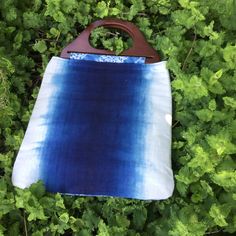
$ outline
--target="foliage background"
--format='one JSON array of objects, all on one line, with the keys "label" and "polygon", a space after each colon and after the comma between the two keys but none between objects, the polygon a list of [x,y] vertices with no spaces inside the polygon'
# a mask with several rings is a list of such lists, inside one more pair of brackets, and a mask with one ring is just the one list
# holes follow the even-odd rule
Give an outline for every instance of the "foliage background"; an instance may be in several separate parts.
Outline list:
[{"label": "foliage background", "polygon": [[[217,1],[213,0],[125,0],[96,1],[88,0],[0,0],[0,175],[0,235],[75,235],[82,236],[97,235],[101,236],[112,235],[154,235],[189,236],[234,234],[236,230],[236,194],[235,151],[236,125],[235,116],[236,100],[235,96],[236,82],[236,0]],[[42,183],[38,183],[25,190],[13,188],[10,180],[13,163],[23,137],[39,88],[44,69],[51,56],[56,55],[91,22],[104,17],[116,17],[134,22],[145,35],[150,44],[161,54],[163,60],[168,60],[168,67],[171,73],[174,110],[173,135],[173,151],[172,156],[176,187],[173,197],[164,201],[142,201],[112,198],[72,197],[46,193]],[[119,53],[130,44],[122,35],[100,27],[92,34],[91,41],[95,46],[109,48]]]}]

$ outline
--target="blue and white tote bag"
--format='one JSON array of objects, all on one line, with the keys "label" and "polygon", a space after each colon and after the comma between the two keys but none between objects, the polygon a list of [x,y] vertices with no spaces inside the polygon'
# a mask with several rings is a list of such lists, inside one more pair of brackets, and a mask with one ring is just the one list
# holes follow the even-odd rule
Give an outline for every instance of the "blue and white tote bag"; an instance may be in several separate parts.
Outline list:
[{"label": "blue and white tote bag", "polygon": [[[171,130],[172,108],[171,91],[169,75],[165,61],[160,61],[155,51],[149,46],[140,32],[132,23],[112,19],[94,22],[73,42],[63,50],[61,57],[52,57],[46,68],[38,96],[23,140],[14,165],[12,179],[13,185],[23,189],[42,179],[48,191],[81,196],[108,196],[152,200],[166,199],[172,195],[174,184],[171,163]],[[92,48],[87,41],[92,29],[102,25],[103,26],[120,28],[128,32],[133,39],[133,47],[125,52],[120,56],[111,56],[111,52]],[[80,41],[82,36],[82,42],[75,42],[79,37]]]}]

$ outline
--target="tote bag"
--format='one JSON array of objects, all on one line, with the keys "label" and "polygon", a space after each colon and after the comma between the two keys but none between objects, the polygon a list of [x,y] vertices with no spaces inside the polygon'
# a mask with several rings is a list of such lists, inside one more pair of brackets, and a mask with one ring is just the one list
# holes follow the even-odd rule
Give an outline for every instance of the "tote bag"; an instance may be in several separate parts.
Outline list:
[{"label": "tote bag", "polygon": [[[23,140],[14,165],[12,179],[13,185],[23,189],[40,180],[44,181],[47,191],[82,196],[108,196],[152,200],[166,199],[172,195],[174,184],[171,166],[171,92],[169,74],[164,60],[160,62],[157,54],[154,49],[150,47],[137,27],[131,23],[115,19],[97,21],[92,24],[74,41],[63,50],[60,57],[52,57],[46,68],[38,96]],[[133,46],[121,54],[127,58],[138,57],[145,57],[145,63],[135,63],[131,60],[127,63],[104,62],[70,59],[70,54],[75,52],[102,55],[112,55],[113,53],[109,51],[92,48],[89,42],[89,36],[92,30],[99,26],[112,27],[121,29],[129,33],[133,41]]]}]

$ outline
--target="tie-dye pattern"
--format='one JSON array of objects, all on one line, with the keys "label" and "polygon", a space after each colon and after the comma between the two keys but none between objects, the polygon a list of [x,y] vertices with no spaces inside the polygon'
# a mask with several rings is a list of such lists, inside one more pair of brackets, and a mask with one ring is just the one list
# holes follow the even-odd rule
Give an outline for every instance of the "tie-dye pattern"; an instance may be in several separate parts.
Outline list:
[{"label": "tie-dye pattern", "polygon": [[27,187],[38,180],[42,180],[45,184],[48,191],[77,195],[98,196],[110,196],[143,199],[165,199],[171,196],[174,186],[171,165],[171,94],[169,76],[165,61],[153,64],[111,63],[104,63],[89,61],[72,60],[53,57],[47,66],[38,96],[26,133],[15,162],[12,179],[14,185],[23,188]]}]

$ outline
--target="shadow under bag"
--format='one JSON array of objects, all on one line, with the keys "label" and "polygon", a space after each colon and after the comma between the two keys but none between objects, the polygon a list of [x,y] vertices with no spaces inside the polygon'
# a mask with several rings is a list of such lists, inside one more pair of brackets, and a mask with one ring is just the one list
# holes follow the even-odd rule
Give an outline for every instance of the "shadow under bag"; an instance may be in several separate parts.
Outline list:
[{"label": "shadow under bag", "polygon": [[[154,62],[146,64],[138,63],[117,63],[70,59],[68,54],[63,57],[53,57],[47,66],[40,89],[26,132],[14,165],[12,179],[13,185],[24,189],[39,180],[43,181],[48,191],[74,195],[91,196],[106,196],[123,197],[148,200],[155,200],[166,199],[172,195],[174,184],[171,166],[171,122],[172,114],[170,80],[165,61],[159,62],[154,57]],[[131,23],[118,20],[106,20],[108,26],[115,26],[126,30],[130,28]],[[126,55],[128,49],[123,56],[149,56],[142,53]],[[99,21],[99,24],[92,25],[90,30],[100,25],[104,25],[104,21]],[[73,50],[68,51],[86,53],[82,50]],[[136,37],[131,35],[135,43]]]}]

